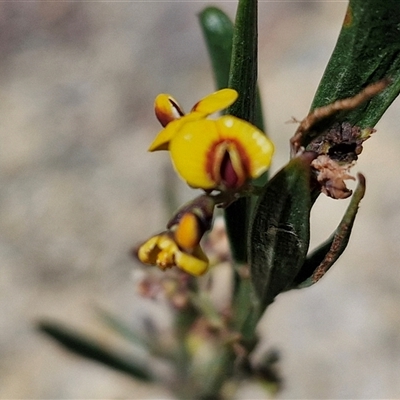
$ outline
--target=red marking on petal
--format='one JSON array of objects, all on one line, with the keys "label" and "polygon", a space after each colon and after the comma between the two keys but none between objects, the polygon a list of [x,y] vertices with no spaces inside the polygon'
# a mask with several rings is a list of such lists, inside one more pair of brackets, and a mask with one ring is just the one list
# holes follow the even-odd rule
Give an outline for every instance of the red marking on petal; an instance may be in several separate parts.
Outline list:
[{"label": "red marking on petal", "polygon": [[156,116],[159,121],[163,127],[167,126],[169,123],[184,116],[184,112],[183,111],[180,107],[178,103],[176,103],[173,99],[169,97],[168,99],[169,105],[168,109],[164,103],[164,107],[156,106],[155,111]]},{"label": "red marking on petal", "polygon": [[[250,168],[249,157],[246,151],[240,142],[234,139],[224,139],[214,142],[207,154],[206,163],[206,171],[209,177],[216,183],[216,187],[222,186],[228,189],[232,189],[239,188],[248,179]],[[236,161],[232,159],[232,155],[236,156]]]},{"label": "red marking on petal", "polygon": [[228,151],[226,151],[224,155],[221,163],[220,170],[221,179],[224,185],[228,188],[234,188],[238,185],[239,178],[235,171]]},{"label": "red marking on petal", "polygon": [[181,117],[185,115],[183,111],[180,107],[173,99],[169,98],[169,101],[172,105],[173,109],[179,117]]},{"label": "red marking on petal", "polygon": [[164,127],[168,125],[169,123],[175,119],[170,113],[167,113],[156,109],[155,113],[158,120],[161,124]]}]

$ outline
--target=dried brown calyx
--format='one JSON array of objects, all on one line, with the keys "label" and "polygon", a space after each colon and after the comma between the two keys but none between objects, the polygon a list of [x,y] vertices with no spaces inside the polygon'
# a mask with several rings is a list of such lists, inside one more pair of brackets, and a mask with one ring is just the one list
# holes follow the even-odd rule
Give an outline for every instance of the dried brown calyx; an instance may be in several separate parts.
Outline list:
[{"label": "dried brown calyx", "polygon": [[316,138],[307,146],[307,150],[316,152],[318,154],[328,155],[331,159],[341,164],[349,164],[357,160],[358,156],[362,151],[363,147],[362,146],[363,142],[368,139],[375,130],[371,128],[366,128],[362,129],[356,126],[352,126],[349,122],[343,122],[341,123],[336,123],[330,127],[327,131]]},{"label": "dried brown calyx", "polygon": [[348,173],[362,151],[362,143],[368,139],[375,130],[371,128],[361,128],[348,122],[338,122],[334,120],[339,112],[347,112],[356,108],[386,88],[390,84],[390,79],[384,79],[368,86],[362,91],[353,97],[338,100],[325,106],[312,110],[300,123],[291,141],[291,151],[292,157],[305,150],[318,154],[311,164],[322,192],[335,199],[343,199],[349,197],[353,192],[346,187],[345,180],[355,179]]},{"label": "dried brown calyx", "polygon": [[348,173],[352,164],[342,165],[332,159],[327,155],[322,154],[312,161],[311,165],[316,173],[316,178],[321,187],[321,191],[328,196],[337,199],[344,199],[348,197],[352,194],[352,190],[348,189],[344,181],[349,179],[354,180],[355,178]]},{"label": "dried brown calyx", "polygon": [[375,130],[371,128],[362,129],[356,126],[352,126],[349,122],[344,122],[340,123],[336,123],[326,130],[327,131],[314,140],[307,146],[307,150],[317,152],[318,156],[311,164],[316,174],[317,180],[321,187],[321,191],[328,196],[337,199],[345,199],[353,193],[346,187],[345,180],[354,180],[353,176],[349,174],[350,169],[355,163],[363,149],[362,145],[364,141],[368,139]]}]

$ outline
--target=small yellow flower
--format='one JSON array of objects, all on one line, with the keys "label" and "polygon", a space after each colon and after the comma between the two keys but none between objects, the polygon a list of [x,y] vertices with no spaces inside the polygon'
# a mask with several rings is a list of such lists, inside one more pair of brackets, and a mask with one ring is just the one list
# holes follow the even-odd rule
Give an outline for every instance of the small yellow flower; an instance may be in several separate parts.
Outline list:
[{"label": "small yellow flower", "polygon": [[204,194],[189,202],[179,209],[167,224],[168,230],[152,237],[141,246],[138,251],[138,257],[144,264],[156,265],[163,270],[176,266],[185,271],[193,275],[202,275],[208,269],[209,261],[200,246],[200,242],[205,232],[211,229],[213,215],[215,204],[215,199],[207,194]]},{"label": "small yellow flower", "polygon": [[207,257],[204,253],[199,245],[195,246],[190,252],[187,250],[181,250],[177,243],[174,240],[170,232],[164,232],[151,238],[140,247],[138,253],[139,258],[144,264],[156,265],[163,270],[176,266],[188,273],[197,276],[204,274],[208,268],[209,262]]},{"label": "small yellow flower", "polygon": [[224,109],[236,101],[238,94],[234,89],[222,89],[207,96],[194,105],[190,113],[184,114],[181,107],[170,95],[164,94],[157,96],[155,103],[156,116],[164,127],[150,146],[149,151],[164,150],[169,150],[174,167],[178,173],[190,186],[207,190],[217,189],[223,191],[230,190],[237,191],[249,180],[257,178],[269,168],[274,148],[272,143],[263,133],[250,123],[229,115],[220,117],[215,120],[207,119],[208,115]]},{"label": "small yellow flower", "polygon": [[203,119],[185,123],[171,140],[169,146],[170,153],[173,164],[177,172],[190,186],[210,190],[214,189],[225,190],[237,190],[247,181],[258,177],[269,168],[274,149],[272,142],[259,130],[251,124],[238,118],[227,115],[214,120]]},{"label": "small yellow flower", "polygon": [[162,94],[158,95],[155,101],[155,112],[158,119],[164,128],[159,133],[156,138],[150,146],[148,151],[168,150],[170,141],[185,123],[200,120],[205,118],[209,115],[222,110],[228,107],[236,101],[238,94],[235,90],[226,88],[215,92],[207,96],[195,104],[190,112],[185,115],[178,102],[171,96],[167,94]]}]

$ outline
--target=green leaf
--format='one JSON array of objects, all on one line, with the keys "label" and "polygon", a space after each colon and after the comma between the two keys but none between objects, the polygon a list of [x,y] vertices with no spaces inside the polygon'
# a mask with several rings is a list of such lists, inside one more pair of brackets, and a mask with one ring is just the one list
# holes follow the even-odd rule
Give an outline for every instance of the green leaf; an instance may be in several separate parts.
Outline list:
[{"label": "green leaf", "polygon": [[[400,0],[350,0],[342,28],[335,48],[323,76],[311,107],[313,109],[332,103],[337,100],[352,97],[361,92],[368,85],[388,77],[393,81],[388,88],[352,111],[338,114],[334,120],[340,122],[347,121],[362,128],[374,127],[389,106],[400,92],[400,42],[399,38],[400,16]],[[302,139],[302,145],[306,146],[312,138],[307,136]]]},{"label": "green leaf", "polygon": [[365,192],[365,179],[363,175],[358,174],[359,183],[352,197],[349,205],[344,216],[334,234],[323,244],[309,255],[293,283],[292,288],[301,288],[310,286],[320,280],[330,268],[337,260],[347,247],[360,202],[364,196]]},{"label": "green leaf", "polygon": [[[264,126],[261,101],[259,93],[256,87],[257,79],[257,0],[239,0],[235,26],[224,12],[214,7],[209,7],[202,11],[199,17],[213,67],[217,88],[231,87],[238,91],[239,98],[229,109],[227,113],[252,122],[264,132]],[[251,207],[250,199],[242,198],[229,206],[225,212],[226,225],[234,260],[239,263],[247,263],[246,239],[248,226],[248,214]],[[259,179],[258,184],[265,184],[267,180],[267,175]]]},{"label": "green leaf", "polygon": [[216,82],[216,87],[219,89],[228,87],[232,48],[232,42],[234,26],[229,17],[222,11],[215,7],[208,7],[199,14],[200,25],[205,39],[212,65]]},{"label": "green leaf", "polygon": [[[237,117],[253,123],[255,122],[256,93],[257,77],[257,15],[258,7],[257,0],[239,0],[234,29],[232,53],[231,65],[228,86],[236,90],[239,94],[238,100],[228,109],[228,113]],[[243,197],[225,209],[226,225],[227,231],[231,246],[233,257],[237,263],[247,263],[247,252],[246,239],[248,230],[249,212],[251,205],[251,200]]]},{"label": "green leaf", "polygon": [[261,312],[270,304],[277,295],[291,285],[305,260],[309,244],[309,220],[311,207],[310,180],[310,163],[316,155],[307,152],[302,155],[293,159],[280,171],[275,175],[264,189],[255,208],[249,238],[249,250],[252,281],[261,302]]},{"label": "green leaf", "polygon": [[[221,10],[215,7],[208,7],[199,14],[200,23],[207,47],[212,64],[217,89],[228,87],[232,53],[232,44],[234,28],[234,24],[226,14]],[[254,123],[260,130],[265,131],[264,119],[262,109],[261,96],[257,88],[256,97],[256,110]]]},{"label": "green leaf", "polygon": [[112,350],[107,349],[95,340],[75,331],[70,328],[56,322],[46,321],[40,321],[37,328],[42,332],[56,340],[60,344],[69,350],[79,355],[101,363],[116,370],[123,372],[140,380],[149,382],[154,380],[153,376],[146,366],[139,362],[135,362],[129,358]]},{"label": "green leaf", "polygon": [[235,89],[239,94],[239,98],[229,109],[228,113],[237,117],[253,123],[255,122],[256,97],[257,73],[258,27],[257,22],[257,0],[239,0],[234,29],[232,53],[231,65],[229,79],[229,87]]}]

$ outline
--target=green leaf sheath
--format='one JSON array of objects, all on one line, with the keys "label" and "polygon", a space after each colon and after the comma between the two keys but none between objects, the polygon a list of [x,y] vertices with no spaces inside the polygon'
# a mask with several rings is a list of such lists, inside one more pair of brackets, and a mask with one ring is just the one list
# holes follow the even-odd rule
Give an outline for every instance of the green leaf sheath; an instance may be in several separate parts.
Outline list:
[{"label": "green leaf sheath", "polygon": [[249,253],[251,265],[252,281],[261,302],[261,312],[273,301],[274,297],[291,285],[298,273],[305,260],[309,244],[309,220],[311,207],[310,180],[310,163],[316,154],[307,152],[295,158],[273,177],[263,191],[255,208],[250,231]]},{"label": "green leaf sheath", "polygon": [[360,203],[365,193],[365,179],[363,175],[358,174],[359,183],[352,197],[349,205],[344,216],[334,234],[323,244],[309,255],[306,260],[299,273],[295,279],[292,286],[298,288],[307,287],[319,281],[337,260],[346,248],[349,241],[352,229]]},{"label": "green leaf sheath", "polygon": [[360,106],[346,114],[346,120],[362,128],[374,126],[399,93],[400,89],[400,0],[350,0],[342,28],[337,43],[315,96],[311,109],[326,105],[337,100],[354,96],[370,84],[389,77],[392,81],[389,87]]},{"label": "green leaf sheath", "polygon": [[114,369],[128,374],[143,381],[153,381],[153,376],[144,365],[134,362],[126,356],[104,348],[102,344],[98,343],[94,340],[72,330],[56,322],[42,321],[38,325],[38,329],[54,339],[60,344],[69,350],[79,355],[106,365]]}]

